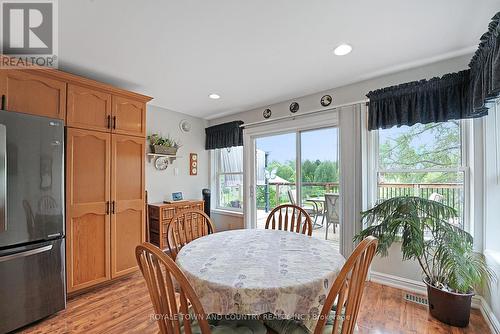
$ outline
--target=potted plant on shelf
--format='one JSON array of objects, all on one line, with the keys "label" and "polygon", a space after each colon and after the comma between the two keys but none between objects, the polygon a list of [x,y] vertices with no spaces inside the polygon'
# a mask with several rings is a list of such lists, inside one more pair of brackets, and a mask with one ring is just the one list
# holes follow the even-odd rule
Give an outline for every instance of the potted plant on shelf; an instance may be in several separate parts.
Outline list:
[{"label": "potted plant on shelf", "polygon": [[395,242],[400,242],[403,260],[417,260],[424,274],[423,280],[427,287],[429,306],[431,315],[443,322],[453,326],[466,327],[469,323],[471,300],[475,290],[487,286],[493,277],[493,273],[486,264],[482,254],[473,251],[473,239],[471,235],[453,223],[458,215],[455,209],[439,202],[418,197],[404,196],[389,199],[362,213],[362,219],[368,226],[354,238],[358,241],[368,236],[373,236],[379,239],[377,253],[383,256],[387,256],[389,247]]},{"label": "potted plant on shelf", "polygon": [[155,133],[148,136],[148,140],[150,141],[151,151],[156,154],[176,155],[177,151],[181,146],[179,142],[173,139],[169,136],[165,137]]}]

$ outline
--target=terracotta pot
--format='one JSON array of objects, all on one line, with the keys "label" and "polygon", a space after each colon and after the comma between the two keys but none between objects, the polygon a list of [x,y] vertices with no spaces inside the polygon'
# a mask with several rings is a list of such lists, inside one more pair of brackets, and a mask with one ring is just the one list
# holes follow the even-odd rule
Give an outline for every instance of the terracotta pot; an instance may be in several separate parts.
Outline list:
[{"label": "terracotta pot", "polygon": [[427,286],[427,289],[429,305],[429,310],[432,316],[444,323],[458,327],[466,327],[469,323],[471,304],[471,300],[474,293],[464,294],[456,293],[442,290],[431,285],[424,278],[424,282]]}]

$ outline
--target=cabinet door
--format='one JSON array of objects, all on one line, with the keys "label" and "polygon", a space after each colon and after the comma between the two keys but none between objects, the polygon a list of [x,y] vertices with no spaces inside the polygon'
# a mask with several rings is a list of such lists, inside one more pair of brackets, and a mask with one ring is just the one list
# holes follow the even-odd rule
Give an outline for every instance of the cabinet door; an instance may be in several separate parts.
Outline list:
[{"label": "cabinet door", "polygon": [[112,135],[112,180],[111,184],[113,204],[111,223],[111,252],[112,274],[113,278],[132,272],[137,268],[135,253],[135,247],[145,241],[145,179],[144,175],[145,165],[145,139],[132,136]]},{"label": "cabinet door", "polygon": [[145,103],[118,96],[113,96],[113,133],[145,137],[146,129],[145,131],[146,126],[145,122],[146,116],[146,107]]},{"label": "cabinet door", "polygon": [[71,84],[68,84],[67,122],[68,126],[72,127],[97,130],[102,131],[110,131],[111,125],[111,94],[96,90]]},{"label": "cabinet door", "polygon": [[29,70],[1,70],[0,76],[2,95],[5,95],[5,109],[11,111],[23,112],[24,113],[61,119],[65,119],[66,109],[66,83],[62,81],[57,80],[43,76]]},{"label": "cabinet door", "polygon": [[68,293],[109,280],[111,276],[110,271],[110,219],[109,204],[110,198],[111,134],[94,131],[67,128],[66,169],[66,197],[67,269],[67,279]]}]

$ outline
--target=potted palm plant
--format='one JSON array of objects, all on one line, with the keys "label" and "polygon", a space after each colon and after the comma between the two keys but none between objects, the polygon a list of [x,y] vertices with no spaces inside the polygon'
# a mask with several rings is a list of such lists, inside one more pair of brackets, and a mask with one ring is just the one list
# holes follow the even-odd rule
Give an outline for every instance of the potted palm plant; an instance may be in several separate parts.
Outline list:
[{"label": "potted palm plant", "polygon": [[488,286],[493,276],[492,272],[487,266],[481,253],[473,252],[473,239],[471,235],[453,223],[458,215],[455,209],[439,202],[418,197],[404,196],[389,199],[362,213],[362,218],[367,227],[356,236],[355,240],[361,240],[367,236],[375,236],[379,241],[377,252],[383,256],[387,256],[389,247],[395,242],[400,242],[403,260],[417,260],[423,272],[423,280],[427,287],[430,314],[439,320],[450,325],[460,327],[466,327],[469,323],[471,300],[475,290]]},{"label": "potted palm plant", "polygon": [[173,139],[169,136],[165,137],[155,133],[148,136],[148,140],[150,141],[151,151],[156,154],[176,155],[178,148],[181,146],[179,142]]}]

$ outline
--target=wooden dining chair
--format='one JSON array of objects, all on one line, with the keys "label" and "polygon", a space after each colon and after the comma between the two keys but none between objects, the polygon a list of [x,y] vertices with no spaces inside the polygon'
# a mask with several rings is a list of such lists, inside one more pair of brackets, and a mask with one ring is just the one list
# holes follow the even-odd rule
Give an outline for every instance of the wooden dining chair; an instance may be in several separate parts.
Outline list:
[{"label": "wooden dining chair", "polygon": [[349,334],[353,333],[356,327],[356,322],[367,276],[370,265],[376,252],[378,242],[377,238],[370,236],[361,241],[344,265],[341,271],[337,277],[327,297],[322,309],[314,334],[321,334],[325,332],[325,327],[329,328],[326,332],[334,334]]},{"label": "wooden dining chair", "polygon": [[196,239],[209,234],[215,233],[215,227],[214,225],[206,213],[200,210],[187,210],[176,213],[170,222],[167,232],[167,242],[172,258],[175,259],[180,249],[190,242]]},{"label": "wooden dining chair", "polygon": [[[356,322],[363,293],[369,267],[376,252],[378,241],[375,237],[370,236],[361,241],[344,265],[333,284],[324,303],[313,334],[353,334],[356,328]],[[301,324],[295,321],[287,320],[268,320],[264,323],[270,328],[278,333],[292,333],[296,334],[303,333],[309,333]]]},{"label": "wooden dining chair", "polygon": [[[160,333],[165,334],[191,333],[195,330],[204,334],[209,334],[211,333],[207,318],[202,306],[195,292],[185,276],[177,266],[174,261],[158,248],[149,243],[145,243],[136,247],[136,258],[140,269],[145,279],[153,306]],[[193,315],[196,321],[191,321]]]},{"label": "wooden dining chair", "polygon": [[265,228],[268,229],[281,230],[305,234],[311,237],[313,228],[311,217],[309,215],[304,209],[298,206],[290,204],[286,204],[275,207],[270,213],[267,218]]},{"label": "wooden dining chair", "polygon": [[144,243],[136,247],[136,258],[140,269],[145,279],[155,313],[154,319],[157,321],[161,334],[209,334],[213,332],[219,334],[249,333],[254,334],[266,334],[267,330],[261,321],[250,319],[239,320],[230,318],[221,320],[210,321],[197,295],[184,274],[172,259],[157,247],[149,243]]}]

